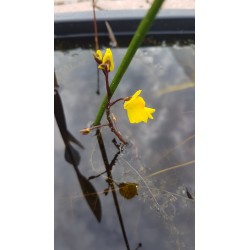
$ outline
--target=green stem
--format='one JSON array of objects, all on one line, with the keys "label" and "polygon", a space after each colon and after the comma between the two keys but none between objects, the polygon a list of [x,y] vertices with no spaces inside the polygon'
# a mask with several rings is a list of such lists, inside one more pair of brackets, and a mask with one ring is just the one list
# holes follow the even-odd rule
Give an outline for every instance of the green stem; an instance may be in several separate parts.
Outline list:
[{"label": "green stem", "polygon": [[107,94],[107,98],[110,103],[111,95],[109,83],[108,76],[109,73],[106,69],[106,67],[104,71],[103,70],[105,77],[106,86]]},{"label": "green stem", "polygon": [[[111,96],[112,96],[119,84],[121,79],[126,71],[135,54],[137,50],[141,44],[147,32],[151,26],[164,0],[154,0],[154,1],[151,7],[143,19],[138,27],[136,32],[133,37],[132,41],[130,43],[126,53],[113,79],[111,85],[110,83],[110,88]],[[107,102],[107,95],[105,95],[99,108],[95,121],[94,121],[93,125],[97,125],[100,124],[103,115],[105,111],[105,109]]]}]

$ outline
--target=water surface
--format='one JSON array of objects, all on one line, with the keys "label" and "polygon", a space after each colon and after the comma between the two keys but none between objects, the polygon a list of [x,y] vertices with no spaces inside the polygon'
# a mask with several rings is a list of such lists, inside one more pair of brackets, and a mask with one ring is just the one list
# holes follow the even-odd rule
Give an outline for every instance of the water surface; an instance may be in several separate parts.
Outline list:
[{"label": "water surface", "polygon": [[[141,243],[141,249],[194,249],[194,199],[190,199],[186,192],[186,187],[193,198],[195,197],[194,174],[194,137],[195,131],[194,116],[195,95],[194,86],[194,47],[163,46],[161,47],[146,47],[138,50],[112,99],[129,96],[139,89],[142,89],[142,95],[149,107],[155,108],[154,119],[145,124],[129,124],[122,102],[111,108],[117,120],[117,125],[121,133],[129,142],[129,146],[120,154],[112,172],[114,178],[117,183],[126,182],[138,183],[138,196],[128,200],[117,193],[119,203],[129,243],[130,249],[134,249]],[[98,192],[101,203],[102,215],[100,224],[96,219],[83,196],[74,168],[65,160],[64,155],[65,146],[55,121],[55,249],[61,250],[96,249],[126,249],[111,192],[106,196],[102,193],[107,187],[105,175],[90,181]],[[82,136],[79,131],[93,122],[105,91],[104,77],[100,73],[100,95],[96,94],[97,85],[96,64],[92,57],[92,51],[80,48],[67,51],[55,51],[55,70],[68,129],[74,137],[84,145],[85,149],[73,146],[79,153],[81,158],[79,170],[83,176],[88,177],[103,172],[105,168],[95,135]],[[108,128],[103,128],[102,133],[110,162],[118,150],[111,141],[115,137]],[[112,49],[116,65],[120,64],[126,49]],[[152,176],[151,175],[167,168],[173,169],[161,172]],[[115,75],[112,71],[110,79]]]}]

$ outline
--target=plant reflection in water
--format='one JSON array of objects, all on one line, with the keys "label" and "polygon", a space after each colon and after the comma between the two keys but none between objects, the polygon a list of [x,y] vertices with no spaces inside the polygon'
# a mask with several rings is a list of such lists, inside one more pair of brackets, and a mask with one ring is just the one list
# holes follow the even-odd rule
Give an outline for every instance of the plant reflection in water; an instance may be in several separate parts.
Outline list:
[{"label": "plant reflection in water", "polygon": [[[96,191],[94,187],[87,178],[82,175],[78,168],[80,161],[80,156],[78,152],[70,143],[71,141],[78,145],[81,149],[85,149],[80,142],[71,135],[67,128],[66,123],[62,102],[58,90],[59,86],[57,82],[56,74],[54,72],[54,112],[56,120],[58,126],[63,140],[65,145],[65,160],[73,166],[77,176],[79,183],[81,187],[82,193],[90,207],[99,222],[101,219],[101,205],[100,200]],[[93,195],[87,195],[91,193]]]}]

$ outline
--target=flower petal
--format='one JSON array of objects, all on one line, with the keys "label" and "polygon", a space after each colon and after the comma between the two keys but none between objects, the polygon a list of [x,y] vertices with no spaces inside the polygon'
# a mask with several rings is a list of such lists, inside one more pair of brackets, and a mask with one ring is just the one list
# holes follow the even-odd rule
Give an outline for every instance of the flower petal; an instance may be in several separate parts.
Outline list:
[{"label": "flower petal", "polygon": [[156,111],[155,109],[145,107],[145,111],[147,112],[148,116],[150,119],[154,119],[152,115],[150,115]]},{"label": "flower petal", "polygon": [[145,102],[143,98],[139,96],[133,96],[129,101],[125,101],[124,105],[124,109],[135,108],[133,107],[137,108],[139,107],[144,108],[145,106]]},{"label": "flower petal", "polygon": [[135,92],[135,93],[131,98],[124,102],[124,109],[128,111],[127,112],[128,118],[130,123],[138,123],[143,122],[147,123],[149,118],[153,120],[153,116],[151,114],[155,112],[155,109],[145,107],[146,104],[144,100],[141,96],[139,96],[142,91],[143,90],[139,90]]},{"label": "flower petal", "polygon": [[138,123],[143,122],[147,123],[148,117],[147,113],[142,109],[128,109],[127,112],[129,121],[131,122],[129,123]]},{"label": "flower petal", "polygon": [[114,69],[114,62],[112,52],[110,48],[107,48],[104,56],[103,59],[102,63],[105,64],[107,64],[109,67],[109,71],[113,71]]},{"label": "flower petal", "polygon": [[132,97],[133,98],[135,98],[141,94],[142,90],[137,90]]},{"label": "flower petal", "polygon": [[97,49],[95,56],[95,57],[101,61],[102,61],[102,51],[98,50]]}]

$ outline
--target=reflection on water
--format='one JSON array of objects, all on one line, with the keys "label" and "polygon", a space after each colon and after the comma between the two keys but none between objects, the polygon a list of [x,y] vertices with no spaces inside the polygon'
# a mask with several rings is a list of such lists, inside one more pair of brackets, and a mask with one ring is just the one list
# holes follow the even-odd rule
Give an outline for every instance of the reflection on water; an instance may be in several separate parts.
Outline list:
[{"label": "reflection on water", "polygon": [[[129,96],[141,88],[143,96],[147,102],[147,106],[155,108],[154,119],[145,124],[130,124],[127,119],[127,115],[121,102],[110,109],[115,115],[119,129],[129,144],[117,157],[112,168],[112,179],[114,180],[117,197],[130,249],[135,249],[140,242],[143,249],[194,249],[194,209],[195,197],[194,174],[194,96],[194,48],[190,46],[184,47],[173,46],[144,48],[138,51],[117,90],[112,100],[122,97]],[[78,168],[81,175],[85,177],[98,176],[89,180],[99,195],[102,211],[101,223],[98,223],[84,198],[74,170],[65,160],[64,155],[65,145],[55,122],[55,249],[126,249],[116,209],[110,188],[105,171],[105,166],[95,133],[87,136],[80,135],[79,131],[93,122],[105,89],[104,77],[100,74],[100,96],[96,95],[97,78],[96,73],[96,64],[92,57],[92,50],[75,49],[69,51],[61,52],[55,51],[55,68],[68,129],[76,139],[84,145],[85,149],[79,148],[78,152],[81,158]],[[113,141],[114,135],[110,133],[109,128],[102,128],[102,135],[109,164],[119,151]],[[132,199],[127,199],[135,186],[128,190],[122,190],[123,196],[119,191],[119,184],[124,188],[124,183],[135,184],[138,195],[133,195]],[[125,53],[125,49],[112,49],[117,66]],[[115,74],[111,73],[110,79]]]}]

